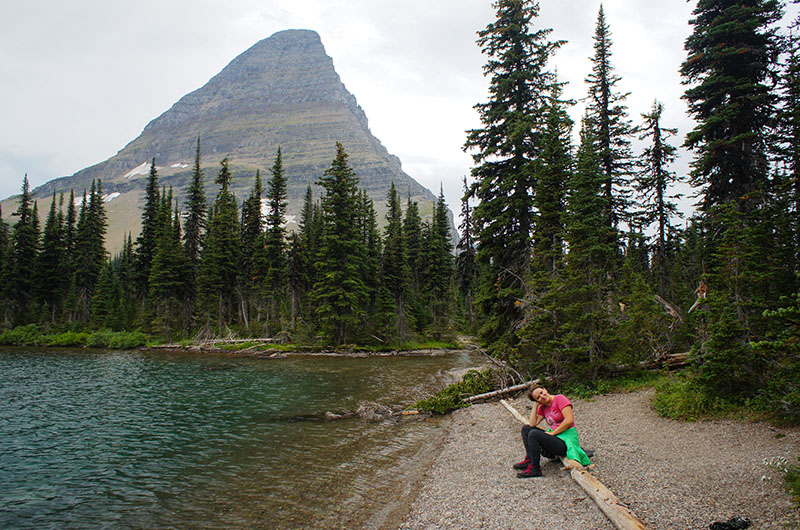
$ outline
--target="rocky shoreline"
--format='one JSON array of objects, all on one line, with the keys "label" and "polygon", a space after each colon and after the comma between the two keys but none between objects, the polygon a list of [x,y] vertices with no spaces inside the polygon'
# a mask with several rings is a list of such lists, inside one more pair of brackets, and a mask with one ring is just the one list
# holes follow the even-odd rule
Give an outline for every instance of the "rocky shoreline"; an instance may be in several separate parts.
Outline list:
[{"label": "rocky shoreline", "polygon": [[[781,457],[794,462],[800,449],[800,428],[776,428],[761,422],[718,421],[680,422],[658,417],[649,406],[652,390],[626,394],[611,394],[588,400],[574,400],[577,423],[583,446],[595,450],[593,474],[653,530],[684,529],[708,529],[710,524],[737,516],[749,518],[752,529],[777,529],[800,528],[800,514],[783,487],[782,476],[766,462]],[[499,403],[485,403],[454,412],[440,450],[420,478],[418,494],[399,525],[381,526],[386,528],[415,529],[496,529],[545,528],[549,530],[598,529],[615,528],[585,493],[561,468],[560,461],[543,461],[543,478],[518,479],[510,465],[523,457],[518,423]],[[511,403],[527,416],[531,403],[518,398]]]}]

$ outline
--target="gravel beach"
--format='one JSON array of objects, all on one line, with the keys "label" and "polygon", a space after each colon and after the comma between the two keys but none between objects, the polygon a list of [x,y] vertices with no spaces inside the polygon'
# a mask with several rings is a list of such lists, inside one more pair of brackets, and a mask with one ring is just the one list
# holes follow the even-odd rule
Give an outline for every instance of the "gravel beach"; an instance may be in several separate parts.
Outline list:
[{"label": "gravel beach", "polygon": [[[653,530],[708,529],[711,523],[739,516],[750,518],[753,529],[800,529],[800,514],[783,488],[781,475],[764,462],[779,456],[795,462],[800,450],[800,428],[777,429],[765,423],[724,421],[678,422],[658,417],[649,406],[652,390],[626,394],[611,394],[587,400],[573,400],[582,446],[595,450],[592,473]],[[510,466],[524,457],[520,435],[520,424],[497,402],[476,405],[453,413],[440,449],[420,478],[418,493],[398,529],[537,529],[560,530],[615,528],[590,498],[561,468],[561,462],[542,459],[544,478],[518,479]],[[527,417],[532,403],[521,397],[510,402]]]}]

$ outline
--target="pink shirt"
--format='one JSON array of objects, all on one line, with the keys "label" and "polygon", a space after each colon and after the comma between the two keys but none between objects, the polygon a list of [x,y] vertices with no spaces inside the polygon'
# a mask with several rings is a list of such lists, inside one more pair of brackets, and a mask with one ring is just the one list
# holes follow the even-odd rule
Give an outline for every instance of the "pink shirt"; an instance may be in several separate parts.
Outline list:
[{"label": "pink shirt", "polygon": [[[556,430],[564,420],[564,417],[562,411],[565,407],[572,405],[569,399],[565,396],[561,394],[558,394],[553,397],[553,400],[549,406],[539,405],[536,413],[544,417],[550,429]],[[575,422],[573,422],[573,426],[575,426]]]}]

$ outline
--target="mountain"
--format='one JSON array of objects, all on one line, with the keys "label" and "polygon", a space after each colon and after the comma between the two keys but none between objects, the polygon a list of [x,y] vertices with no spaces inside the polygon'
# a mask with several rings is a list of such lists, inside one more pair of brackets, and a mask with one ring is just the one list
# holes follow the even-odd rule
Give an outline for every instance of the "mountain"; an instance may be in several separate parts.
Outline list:
[{"label": "mountain", "polygon": [[[111,158],[69,176],[52,180],[34,190],[41,212],[47,212],[53,191],[68,193],[72,188],[77,196],[91,186],[92,179],[102,179],[109,222],[107,248],[113,252],[120,248],[125,234],[132,231],[134,239],[140,228],[140,210],[151,159],[155,156],[160,185],[172,186],[177,197],[182,198],[187,190],[199,136],[207,197],[212,202],[217,190],[214,180],[221,160],[227,156],[233,175],[232,187],[240,202],[248,196],[259,168],[266,186],[278,147],[282,150],[284,168],[288,179],[288,216],[291,229],[300,210],[307,185],[315,182],[332,163],[337,140],[343,144],[362,186],[374,201],[380,220],[384,218],[386,193],[393,181],[404,199],[408,194],[419,203],[422,215],[429,214],[436,196],[402,171],[400,160],[391,154],[370,131],[366,115],[339,77],[316,32],[305,30],[290,30],[277,33],[259,42],[237,57],[202,87],[184,96],[168,110],[148,124],[140,135]],[[2,204],[4,216],[15,210],[14,203]],[[314,186],[315,199],[319,197],[319,188]]]}]

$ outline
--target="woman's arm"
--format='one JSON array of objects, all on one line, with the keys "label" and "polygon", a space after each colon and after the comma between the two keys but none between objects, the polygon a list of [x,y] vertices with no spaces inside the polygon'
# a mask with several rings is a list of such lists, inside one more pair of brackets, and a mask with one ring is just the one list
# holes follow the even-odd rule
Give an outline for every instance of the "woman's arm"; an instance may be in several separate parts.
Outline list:
[{"label": "woman's arm", "polygon": [[556,435],[566,431],[574,425],[574,418],[573,409],[572,405],[566,405],[561,411],[564,418],[558,428],[553,431],[550,431],[549,434]]},{"label": "woman's arm", "polygon": [[534,405],[529,418],[529,425],[532,427],[537,427],[540,422],[545,418],[538,414],[539,405]]}]

